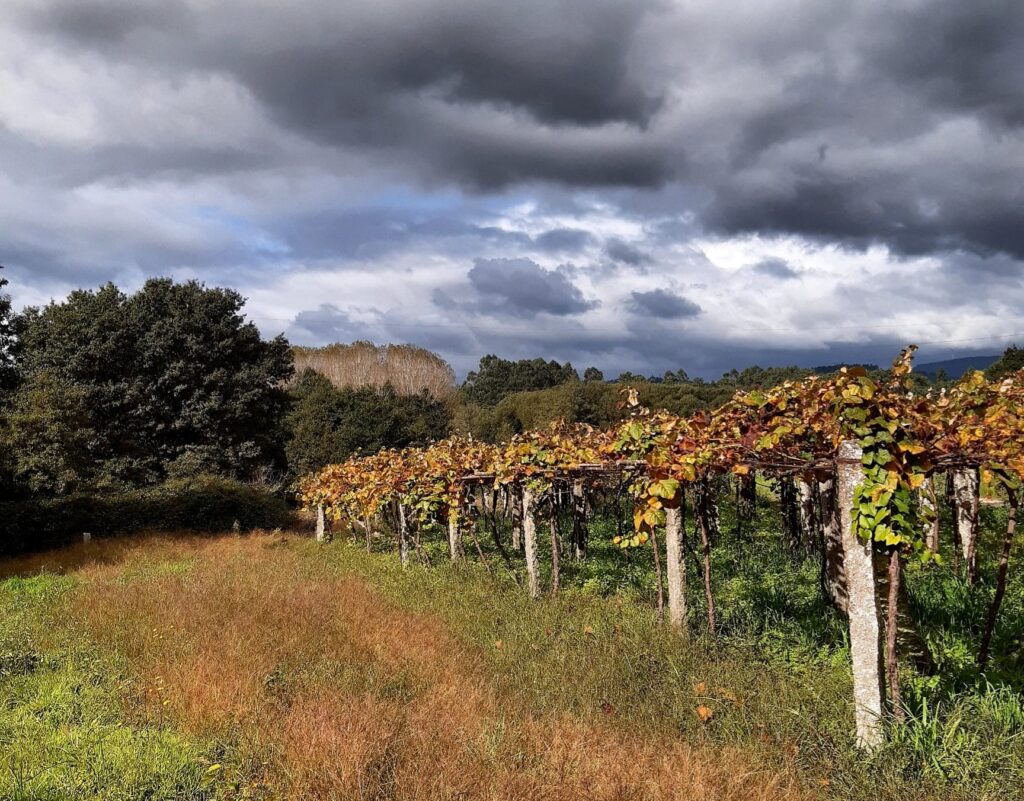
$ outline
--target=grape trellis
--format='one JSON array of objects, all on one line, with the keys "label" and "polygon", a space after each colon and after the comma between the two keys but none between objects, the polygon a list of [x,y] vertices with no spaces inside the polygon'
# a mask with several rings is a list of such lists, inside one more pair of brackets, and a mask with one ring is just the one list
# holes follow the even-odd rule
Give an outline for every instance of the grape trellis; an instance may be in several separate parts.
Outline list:
[{"label": "grape trellis", "polygon": [[[585,511],[590,494],[624,486],[633,498],[633,527],[617,532],[614,542],[622,548],[652,547],[660,588],[667,584],[669,624],[687,636],[685,549],[681,520],[690,499],[699,533],[708,631],[713,637],[716,626],[710,554],[718,535],[716,494],[731,475],[742,499],[747,499],[754,474],[778,480],[787,537],[796,543],[802,538],[795,521],[821,509],[817,538],[805,532],[803,546],[823,552],[831,600],[849,618],[858,744],[869,749],[881,742],[885,711],[898,718],[902,713],[897,666],[896,618],[903,562],[909,558],[938,562],[932,477],[944,473],[955,490],[958,538],[971,580],[976,573],[977,498],[980,481],[999,487],[1007,499],[1009,521],[1001,546],[995,596],[985,619],[978,657],[983,667],[988,659],[992,633],[1006,585],[1020,486],[1024,476],[1024,370],[994,383],[978,372],[969,373],[948,391],[912,393],[908,382],[914,346],[898,356],[884,380],[876,380],[859,368],[737,394],[719,409],[685,418],[641,408],[632,390],[624,400],[630,415],[610,431],[566,423],[516,436],[507,444],[491,445],[457,437],[419,449],[388,451],[330,466],[302,481],[300,495],[303,505],[370,538],[376,520],[391,520],[403,566],[422,550],[421,537],[440,530],[446,535],[450,558],[463,559],[467,535],[483,557],[475,526],[480,516],[511,516],[516,546],[522,536],[529,594],[541,595],[536,519],[547,509],[551,528],[551,589],[557,589],[563,544],[579,559],[586,551]],[[567,497],[575,516],[571,543],[559,543],[552,510]],[[494,524],[494,542],[510,567],[511,560]],[[884,559],[886,571],[874,569]]]}]

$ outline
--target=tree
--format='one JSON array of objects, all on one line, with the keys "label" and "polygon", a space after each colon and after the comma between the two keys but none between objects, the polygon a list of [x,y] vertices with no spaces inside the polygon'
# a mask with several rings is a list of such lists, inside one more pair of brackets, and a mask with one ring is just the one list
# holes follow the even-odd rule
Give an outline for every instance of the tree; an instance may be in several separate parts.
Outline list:
[{"label": "tree", "polygon": [[546,361],[540,358],[529,360],[509,361],[494,355],[486,355],[480,361],[478,370],[470,372],[462,388],[463,397],[470,402],[486,406],[494,406],[508,395],[517,392],[544,389],[560,385],[571,381],[578,382],[580,378],[569,361],[562,365],[555,361]]},{"label": "tree", "polygon": [[[17,353],[19,345],[19,339],[17,335],[18,323],[19,318],[13,314],[11,299],[9,295],[0,291],[0,391],[0,395],[8,392],[14,388],[17,378]],[[0,290],[9,285],[7,280],[0,274]],[[4,266],[0,265],[0,271]]]},{"label": "tree", "polygon": [[621,373],[617,378],[615,383],[624,384],[631,384],[644,383],[649,382],[647,378],[639,374],[627,370]]},{"label": "tree", "polygon": [[378,390],[369,386],[336,388],[327,378],[311,370],[305,370],[291,391],[291,406],[286,419],[287,439],[286,450],[290,471],[297,476],[312,472],[329,464],[341,462],[353,455],[370,455],[383,449],[422,445],[447,437],[450,424],[448,408],[425,390],[415,394],[400,395],[389,384]]},{"label": "tree", "polygon": [[455,373],[451,366],[436,353],[411,345],[388,344],[379,346],[367,341],[357,341],[348,345],[334,344],[319,348],[293,347],[296,369],[300,375],[307,366],[328,377],[336,387],[359,387],[368,385],[380,390],[389,383],[400,395],[414,395],[426,389],[435,398],[446,399],[455,393]]},{"label": "tree", "polygon": [[586,368],[583,375],[583,379],[584,383],[592,383],[604,381],[604,375],[602,371],[595,367],[591,366]]},{"label": "tree", "polygon": [[1007,348],[1004,352],[1002,356],[985,371],[986,378],[990,380],[997,380],[1011,373],[1024,368],[1024,349],[1014,345]]},{"label": "tree", "polygon": [[75,291],[65,301],[25,312],[23,334],[23,371],[29,383],[45,372],[62,386],[71,388],[90,413],[95,435],[91,450],[100,483],[135,485],[153,483],[174,475],[208,472],[249,478],[261,467],[282,460],[280,420],[286,403],[283,383],[293,374],[290,349],[283,337],[264,342],[257,329],[242,316],[243,297],[231,290],[207,288],[195,281],[177,285],[169,279],[152,279],[130,297],[110,283],[96,291]]},{"label": "tree", "polygon": [[92,454],[95,434],[85,392],[79,387],[46,370],[34,374],[17,392],[8,416],[4,442],[11,452],[14,476],[32,492],[59,495],[80,489],[92,483],[96,476]]}]

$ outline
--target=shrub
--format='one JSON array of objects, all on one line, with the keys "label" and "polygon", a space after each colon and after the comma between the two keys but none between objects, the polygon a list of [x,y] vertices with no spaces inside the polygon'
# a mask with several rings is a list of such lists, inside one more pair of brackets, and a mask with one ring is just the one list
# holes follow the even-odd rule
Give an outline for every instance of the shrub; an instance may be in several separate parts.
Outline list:
[{"label": "shrub", "polygon": [[284,499],[267,488],[214,477],[202,477],[194,479],[177,479],[154,487],[112,494],[82,494],[53,499],[0,504],[0,554],[10,554],[57,547],[79,540],[85,531],[99,537],[121,535],[143,530],[187,530],[206,532],[229,530],[236,524],[242,529],[283,527],[289,522],[290,512]]}]

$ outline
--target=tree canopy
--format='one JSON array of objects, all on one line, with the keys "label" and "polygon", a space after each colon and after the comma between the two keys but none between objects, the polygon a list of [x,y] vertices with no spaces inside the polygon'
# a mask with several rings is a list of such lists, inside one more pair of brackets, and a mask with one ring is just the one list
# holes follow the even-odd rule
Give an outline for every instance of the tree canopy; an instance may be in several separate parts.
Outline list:
[{"label": "tree canopy", "polygon": [[[10,296],[3,292],[8,283],[7,279],[0,275],[0,394],[13,389],[16,379],[16,360],[18,344],[17,331],[18,318],[13,314]],[[0,265],[0,271],[4,266]]]},{"label": "tree canopy", "polygon": [[493,406],[512,393],[550,388],[571,381],[579,381],[579,377],[571,363],[560,364],[555,360],[546,361],[541,358],[512,361],[490,354],[481,358],[478,369],[469,373],[462,389],[465,400],[485,406]]},{"label": "tree canopy", "polygon": [[[278,422],[286,404],[283,383],[293,374],[290,349],[282,336],[267,342],[240,313],[244,302],[239,293],[191,282],[178,284],[168,279],[152,279],[136,294],[127,295],[111,283],[95,291],[75,291],[63,302],[26,310],[23,320],[21,372],[24,378],[12,419],[18,472],[32,483],[54,490],[80,483],[121,486],[150,484],[174,475],[208,472],[243,478],[282,456]],[[90,438],[72,437],[64,443],[85,450],[88,458],[42,446],[69,432],[69,421],[79,419],[87,413]],[[50,464],[37,464],[40,452],[54,455]],[[70,465],[79,465],[84,475],[69,475]]]},{"label": "tree canopy", "polygon": [[415,394],[399,394],[390,384],[378,389],[372,386],[336,388],[328,378],[312,370],[305,370],[291,390],[291,407],[286,420],[288,464],[295,475],[301,475],[356,455],[370,455],[382,449],[424,445],[449,435],[449,414],[447,406],[424,390]]},{"label": "tree canopy", "polygon": [[1020,369],[1024,368],[1024,348],[1017,347],[1015,344],[1006,349],[1000,358],[985,371],[986,377],[990,380],[1001,378]]}]

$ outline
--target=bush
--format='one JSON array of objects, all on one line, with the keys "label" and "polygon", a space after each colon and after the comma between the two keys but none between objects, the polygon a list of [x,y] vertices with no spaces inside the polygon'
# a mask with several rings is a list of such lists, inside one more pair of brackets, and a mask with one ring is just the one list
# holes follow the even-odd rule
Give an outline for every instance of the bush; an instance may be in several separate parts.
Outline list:
[{"label": "bush", "polygon": [[187,530],[206,532],[229,530],[237,524],[241,529],[284,527],[289,522],[290,512],[284,499],[266,488],[214,477],[202,477],[194,479],[178,479],[155,487],[113,494],[82,494],[53,499],[0,504],[0,554],[11,554],[58,547],[80,540],[84,531],[99,537],[124,535],[142,530]]}]

